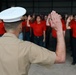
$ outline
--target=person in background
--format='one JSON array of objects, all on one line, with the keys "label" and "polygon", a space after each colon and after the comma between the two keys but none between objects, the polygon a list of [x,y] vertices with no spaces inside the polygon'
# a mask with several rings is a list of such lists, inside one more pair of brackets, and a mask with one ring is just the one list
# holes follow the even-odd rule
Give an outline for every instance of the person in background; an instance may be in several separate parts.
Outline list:
[{"label": "person in background", "polygon": [[69,14],[66,14],[64,15],[65,19],[65,23],[67,21],[68,15]]},{"label": "person in background", "polygon": [[74,19],[70,19],[72,18],[69,16],[66,23],[66,28],[68,29],[72,29],[72,48],[73,60],[72,65],[75,65],[76,63],[76,16],[75,14]]},{"label": "person in background", "polygon": [[35,22],[36,16],[34,12],[33,15],[30,17],[32,17],[31,20],[33,22]]},{"label": "person in background", "polygon": [[[30,22],[31,24],[35,22],[36,16],[34,12],[33,15],[29,15],[31,16]],[[34,42],[34,35],[33,30],[30,26],[31,32],[30,34],[31,38],[31,42],[35,43]]]},{"label": "person in background", "polygon": [[44,17],[45,22],[46,21],[47,21],[48,16],[46,14]]},{"label": "person in background", "polygon": [[0,21],[0,37],[4,35],[3,34],[7,31],[5,31],[4,23],[1,19]]},{"label": "person in background", "polygon": [[[19,34],[22,30],[22,25],[21,25],[22,23],[21,18],[26,12],[26,10],[24,8],[20,7],[16,7],[12,8],[6,9],[6,11],[2,11],[0,14],[0,18],[4,21],[4,25],[5,25],[6,32],[0,39],[0,75],[28,75],[28,72],[30,68],[31,64],[38,64],[42,65],[46,67],[50,67],[52,64],[63,63],[65,62],[66,58],[66,53],[65,44],[63,32],[62,27],[62,25],[59,15],[54,11],[51,12],[51,19],[53,20],[50,20],[51,24],[52,27],[56,29],[57,35],[57,45],[56,52],[49,51],[48,49],[44,48],[30,42],[26,41],[25,41],[18,39]],[[15,11],[15,14],[14,12],[10,13],[12,12],[10,11]],[[10,18],[9,18],[9,14],[10,14]],[[19,12],[21,13],[16,13]],[[9,13],[8,15],[6,14]],[[9,19],[8,21],[8,17]]]},{"label": "person in background", "polygon": [[[43,42],[45,42],[45,34],[46,28],[43,21],[42,21],[40,16],[39,15],[36,17],[36,21],[34,23],[30,24],[29,20],[32,18],[29,16],[28,15],[27,26],[32,28],[33,29],[34,37],[34,43],[40,46],[43,46]],[[45,24],[46,24],[46,23],[45,22]]]},{"label": "person in background", "polygon": [[[57,50],[56,49],[57,41],[57,37],[56,30],[52,28],[51,33],[52,31],[52,46],[51,46],[53,51]],[[62,27],[64,35],[65,37],[66,25],[66,24],[64,20],[63,20],[61,15],[59,15],[62,23]],[[50,23],[50,25],[51,25],[51,24]]]},{"label": "person in background", "polygon": [[[24,38],[23,33],[22,31],[21,31],[18,37],[19,39],[23,40],[23,36]],[[23,22],[24,20],[24,14],[21,19]]]},{"label": "person in background", "polygon": [[[72,51],[71,58],[73,56],[73,52],[72,48],[73,50],[72,38],[72,29],[69,29],[70,35],[70,47],[71,53]],[[70,25],[74,22],[74,18],[73,15],[69,15],[70,19],[71,20]]]},{"label": "person in background", "polygon": [[22,23],[22,28],[23,38],[24,42],[26,39],[26,41],[30,41],[30,35],[31,31],[30,27],[27,26],[27,17],[29,16],[25,15],[24,17],[24,21]]},{"label": "person in background", "polygon": [[[47,25],[47,23],[46,24],[46,46],[47,50],[49,47],[50,37],[51,27]],[[46,15],[45,14],[44,19],[46,22],[48,21],[47,20],[48,16]]]},{"label": "person in background", "polygon": [[[46,30],[47,28],[46,23],[47,15],[43,16],[42,14],[41,17],[43,24],[45,27]],[[43,42],[43,47],[47,48],[46,47],[46,31],[45,34],[45,42]]]}]

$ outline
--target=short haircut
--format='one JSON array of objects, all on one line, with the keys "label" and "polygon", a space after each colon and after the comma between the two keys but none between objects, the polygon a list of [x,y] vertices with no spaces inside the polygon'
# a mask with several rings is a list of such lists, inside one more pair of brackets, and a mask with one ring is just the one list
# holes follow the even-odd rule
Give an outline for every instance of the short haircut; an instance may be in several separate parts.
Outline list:
[{"label": "short haircut", "polygon": [[19,21],[15,22],[9,22],[11,23],[7,22],[4,22],[4,26],[6,31],[11,30],[15,30],[22,21]]}]

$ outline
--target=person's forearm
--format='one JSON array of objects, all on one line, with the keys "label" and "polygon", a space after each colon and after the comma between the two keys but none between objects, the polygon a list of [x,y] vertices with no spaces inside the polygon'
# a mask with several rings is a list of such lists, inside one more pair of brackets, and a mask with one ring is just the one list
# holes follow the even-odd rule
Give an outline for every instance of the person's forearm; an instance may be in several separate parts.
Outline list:
[{"label": "person's forearm", "polygon": [[65,33],[67,32],[63,31],[64,36],[65,38]]},{"label": "person's forearm", "polygon": [[57,56],[56,59],[56,63],[60,63],[65,62],[66,55],[66,51],[65,44],[64,35],[62,30],[58,31],[57,32],[57,42],[56,55]]},{"label": "person's forearm", "polygon": [[27,22],[27,26],[30,27],[30,24],[28,19]]},{"label": "person's forearm", "polygon": [[56,58],[55,63],[61,63],[65,62],[66,56],[66,50],[65,46],[64,33],[63,32],[61,19],[59,14],[58,14],[54,11],[51,12],[51,17],[50,21],[51,23],[51,27],[55,29],[57,34],[57,43],[56,54]]},{"label": "person's forearm", "polygon": [[43,31],[43,42],[45,42],[46,34],[45,36],[45,31]]},{"label": "person's forearm", "polygon": [[49,17],[46,22],[46,26],[50,26],[49,21]]},{"label": "person's forearm", "polygon": [[67,29],[71,29],[69,25],[69,22],[66,22],[66,27]]}]

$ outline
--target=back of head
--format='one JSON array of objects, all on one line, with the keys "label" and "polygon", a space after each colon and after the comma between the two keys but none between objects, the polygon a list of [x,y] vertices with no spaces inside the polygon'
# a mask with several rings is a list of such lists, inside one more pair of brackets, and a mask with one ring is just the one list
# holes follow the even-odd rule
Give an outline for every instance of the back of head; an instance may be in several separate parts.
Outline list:
[{"label": "back of head", "polygon": [[13,31],[17,29],[21,22],[22,21],[17,21],[19,22],[10,22],[12,23],[8,22],[4,22],[5,30],[7,31],[12,30]]},{"label": "back of head", "polygon": [[0,14],[0,20],[1,18],[4,22],[4,24],[6,31],[12,30],[16,30],[16,28],[20,25],[22,17],[26,12],[26,9],[22,7],[13,7],[9,8],[5,10],[3,10]]}]

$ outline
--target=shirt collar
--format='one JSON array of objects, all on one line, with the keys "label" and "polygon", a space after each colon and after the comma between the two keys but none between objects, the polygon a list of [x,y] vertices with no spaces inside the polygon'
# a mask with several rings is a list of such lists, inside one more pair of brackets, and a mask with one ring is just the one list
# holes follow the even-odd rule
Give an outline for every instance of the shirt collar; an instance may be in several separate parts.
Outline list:
[{"label": "shirt collar", "polygon": [[17,38],[15,34],[11,33],[6,33],[1,37],[12,37]]}]

